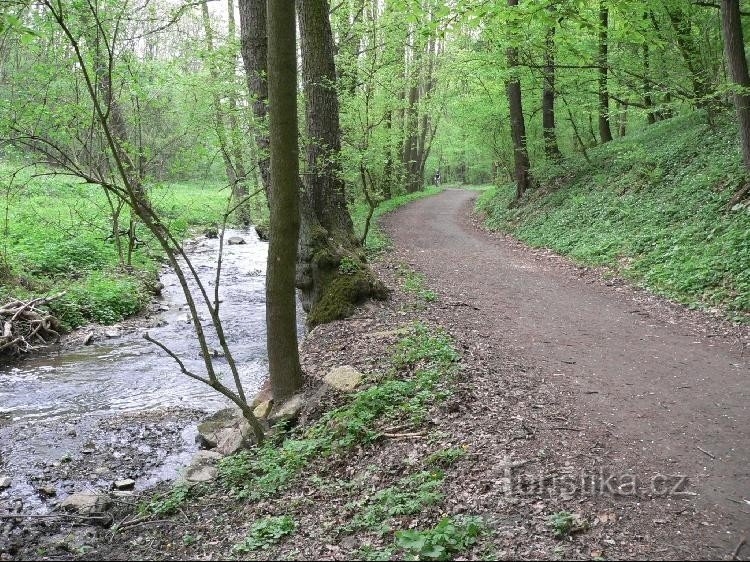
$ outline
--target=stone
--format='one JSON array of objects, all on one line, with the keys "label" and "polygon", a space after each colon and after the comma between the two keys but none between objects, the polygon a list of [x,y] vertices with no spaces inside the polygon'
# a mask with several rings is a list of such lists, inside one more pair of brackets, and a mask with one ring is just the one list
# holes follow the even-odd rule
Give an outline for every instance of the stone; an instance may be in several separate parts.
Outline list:
[{"label": "stone", "polygon": [[251,436],[249,423],[244,420],[239,427],[229,428],[224,429],[219,432],[216,451],[223,455],[231,455],[240,450],[248,448],[252,445],[253,441]]},{"label": "stone", "polygon": [[1,478],[0,476],[0,490],[6,489],[12,486],[12,480],[11,478],[6,476],[2,476]]},{"label": "stone", "polygon": [[114,487],[118,490],[132,490],[135,485],[135,481],[132,479],[125,479],[114,482]]},{"label": "stone", "polygon": [[273,400],[265,400],[259,403],[253,408],[253,413],[256,418],[262,419],[266,419],[272,410],[273,404]]},{"label": "stone", "polygon": [[255,225],[254,229],[260,241],[269,241],[269,230],[268,226],[264,225]]},{"label": "stone", "polygon": [[216,449],[221,455],[229,455],[251,446],[255,440],[250,424],[244,417],[239,409],[233,408],[227,408],[217,412],[199,424],[197,441],[206,449]]},{"label": "stone", "polygon": [[38,488],[37,491],[40,495],[49,497],[56,496],[57,492],[56,487],[51,485],[46,485]]},{"label": "stone", "polygon": [[218,469],[216,465],[223,455],[214,451],[200,451],[194,455],[189,466],[185,469],[184,480],[190,483],[196,483],[207,482],[215,479],[218,475]]},{"label": "stone", "polygon": [[104,513],[111,505],[111,500],[107,495],[94,492],[84,492],[73,494],[64,499],[58,507],[65,511],[78,513],[84,515],[94,515]]},{"label": "stone", "polygon": [[277,407],[273,409],[271,413],[268,417],[268,421],[270,425],[277,424],[284,421],[296,420],[304,406],[304,396],[301,394],[297,394],[284,402]]},{"label": "stone", "polygon": [[120,327],[116,326],[109,328],[105,332],[105,336],[108,338],[117,338],[121,336],[122,335],[122,331]]},{"label": "stone", "polygon": [[230,245],[239,245],[246,244],[246,242],[244,238],[238,236],[234,236],[229,238],[228,237],[227,244]]},{"label": "stone", "polygon": [[364,375],[352,366],[346,365],[335,368],[328,372],[324,378],[324,381],[330,386],[342,392],[353,392],[358,385],[361,384]]},{"label": "stone", "polygon": [[197,426],[198,431],[197,442],[207,449],[212,449],[216,447],[218,443],[218,433],[222,430],[237,425],[242,418],[242,414],[240,410],[236,408],[226,408],[216,412],[208,417]]}]

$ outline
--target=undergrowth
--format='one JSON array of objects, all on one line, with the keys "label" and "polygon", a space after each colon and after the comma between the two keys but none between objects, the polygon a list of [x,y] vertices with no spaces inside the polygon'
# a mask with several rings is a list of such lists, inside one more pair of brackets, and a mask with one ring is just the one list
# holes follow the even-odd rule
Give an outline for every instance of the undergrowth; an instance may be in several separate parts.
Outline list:
[{"label": "undergrowth", "polygon": [[[109,204],[102,188],[64,176],[34,174],[47,171],[30,168],[14,173],[19,166],[0,162],[0,302],[15,298],[25,299],[65,292],[65,296],[51,303],[50,309],[68,329],[92,322],[112,324],[138,312],[147,302],[157,281],[158,265],[162,252],[147,230],[140,225],[137,230],[137,244],[129,266],[121,266],[113,234],[113,223]],[[177,238],[189,237],[190,229],[214,224],[221,218],[228,194],[215,183],[155,183],[149,186],[149,195],[153,204]],[[129,223],[128,210],[122,209],[118,229],[124,232]],[[123,235],[124,250],[127,254],[127,237]]]},{"label": "undergrowth", "polygon": [[241,499],[257,500],[267,498],[286,488],[305,465],[314,458],[343,454],[355,447],[372,443],[380,437],[382,425],[394,419],[421,423],[427,414],[430,404],[445,397],[449,391],[439,388],[440,384],[454,373],[459,356],[450,337],[442,331],[430,329],[418,322],[397,345],[392,357],[390,370],[378,383],[355,393],[347,403],[326,413],[311,427],[279,444],[270,442],[256,449],[222,459],[219,466],[220,479],[233,495]]},{"label": "undergrowth", "polygon": [[509,232],[533,246],[546,247],[586,264],[607,266],[657,292],[693,306],[720,306],[731,313],[748,313],[750,305],[750,205],[727,205],[734,194],[746,180],[737,144],[736,127],[727,119],[715,129],[709,129],[700,113],[668,120],[590,151],[591,165],[579,157],[568,158],[558,165],[535,167],[534,174],[543,187],[533,192],[518,207],[508,208],[513,196],[513,186],[505,185],[481,194],[476,208],[486,215],[487,227]]}]

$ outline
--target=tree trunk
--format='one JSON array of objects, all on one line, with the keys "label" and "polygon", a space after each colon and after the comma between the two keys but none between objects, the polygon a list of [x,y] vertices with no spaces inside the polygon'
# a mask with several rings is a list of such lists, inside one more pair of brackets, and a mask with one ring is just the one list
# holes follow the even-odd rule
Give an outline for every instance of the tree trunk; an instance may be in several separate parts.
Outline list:
[{"label": "tree trunk", "polygon": [[[530,171],[530,164],[526,144],[526,134],[522,103],[522,94],[520,80],[516,73],[518,66],[518,48],[510,45],[507,49],[507,59],[510,75],[506,84],[506,89],[509,105],[511,132],[512,141],[514,152],[514,167],[516,183],[516,201],[518,201],[531,186],[532,182]],[[508,7],[518,6],[519,0],[508,0]]]},{"label": "tree trunk", "polygon": [[[213,98],[215,129],[228,181],[230,185],[235,203],[242,200],[247,192],[244,182],[245,172],[241,152],[238,147],[233,146],[226,129],[225,113],[221,103],[221,95],[215,91]],[[202,19],[206,42],[206,49],[208,53],[207,62],[214,87],[221,82],[220,75],[220,70],[214,57],[215,48],[209,12],[207,3],[203,3],[201,7]],[[242,224],[250,224],[250,219],[247,206],[243,206],[238,215]],[[229,119],[234,119],[234,125],[236,128],[236,117],[232,114]],[[230,94],[230,99],[235,99]],[[236,100],[234,104],[236,110]]]},{"label": "tree trunk", "polygon": [[555,109],[555,25],[553,24],[548,30],[545,43],[543,78],[542,111],[544,145],[545,149],[545,155],[548,160],[559,160],[562,156],[559,149],[556,136]]},{"label": "tree trunk", "polygon": [[268,36],[266,26],[266,0],[239,0],[240,29],[241,52],[247,79],[250,101],[255,121],[255,139],[258,151],[257,160],[258,169],[262,184],[268,195],[270,175],[269,139],[266,120],[268,111],[268,85],[266,79],[268,72],[267,49]]},{"label": "tree trunk", "polygon": [[270,378],[274,402],[279,403],[299,391],[304,383],[299,359],[296,326],[295,271],[299,230],[298,183],[299,172],[298,151],[296,43],[294,0],[273,0],[268,3],[268,57],[269,63],[268,88],[270,108],[270,179],[273,187],[269,192],[270,220],[270,237],[266,281],[266,304],[267,342]]},{"label": "tree trunk", "polygon": [[[656,121],[656,115],[653,109],[652,83],[649,79],[650,71],[650,48],[647,42],[643,44],[643,73],[644,79],[643,83],[644,93],[644,104],[647,109],[647,120],[648,124],[654,124]],[[650,20],[648,10],[644,14],[644,20]]]},{"label": "tree trunk", "polygon": [[419,102],[419,80],[421,56],[421,51],[418,49],[414,49],[414,56],[410,66],[412,68],[406,70],[408,78],[407,82],[409,85],[408,104],[405,111],[405,140],[403,160],[406,176],[405,180],[407,193],[412,193],[419,189],[415,178],[417,169],[416,162],[418,147],[419,110],[418,106]]},{"label": "tree trunk", "polygon": [[734,99],[739,125],[743,158],[746,169],[750,172],[750,78],[744,48],[744,43],[739,0],[721,0],[722,29],[726,62],[732,82],[739,88],[734,94]]},{"label": "tree trunk", "polygon": [[[241,225],[248,226],[252,223],[249,201],[244,201],[248,196],[248,180],[243,151],[242,137],[237,118],[238,107],[235,87],[236,69],[236,57],[232,56],[230,74],[230,92],[228,98],[229,109],[228,114],[230,151],[236,174],[237,180],[233,186],[233,203],[238,206],[236,210],[236,217]],[[228,40],[233,50],[236,37],[235,4],[233,0],[227,0],[228,20]]]},{"label": "tree trunk", "polygon": [[[308,312],[308,325],[313,326],[348,316],[353,310],[354,305],[370,297],[384,297],[384,286],[374,278],[368,267],[360,241],[355,237],[352,222],[347,208],[345,184],[341,177],[340,162],[341,137],[334,57],[334,45],[329,18],[328,0],[297,0],[301,45],[303,86],[306,103],[306,123],[307,143],[301,218],[302,222],[297,274],[297,284],[304,309]],[[347,266],[342,272],[341,261],[347,261]]]},{"label": "tree trunk", "polygon": [[605,0],[600,0],[599,9],[600,20],[599,39],[599,128],[601,143],[605,143],[609,142],[613,139],[610,127],[609,118],[608,70],[608,29],[609,11]]},{"label": "tree trunk", "polygon": [[710,96],[712,88],[711,81],[702,65],[700,52],[692,36],[692,24],[681,8],[668,10],[668,15],[676,34],[677,43],[687,67],[691,75],[696,107],[706,109],[708,113],[709,121],[712,121],[712,107]]}]

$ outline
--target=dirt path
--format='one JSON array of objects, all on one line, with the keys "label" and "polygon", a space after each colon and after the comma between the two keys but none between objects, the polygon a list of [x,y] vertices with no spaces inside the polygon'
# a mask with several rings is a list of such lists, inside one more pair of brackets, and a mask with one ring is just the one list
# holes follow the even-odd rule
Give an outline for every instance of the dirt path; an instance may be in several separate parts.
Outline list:
[{"label": "dirt path", "polygon": [[460,307],[464,327],[476,332],[476,337],[494,342],[494,354],[516,353],[548,375],[548,382],[574,398],[569,405],[572,416],[583,429],[606,427],[612,440],[604,446],[648,480],[660,475],[685,475],[714,542],[733,546],[750,528],[750,398],[750,361],[740,353],[741,342],[698,329],[686,316],[662,314],[648,306],[629,289],[590,280],[561,259],[551,259],[508,238],[483,232],[473,227],[469,213],[475,193],[463,190],[448,190],[442,194],[413,203],[386,218],[384,225],[404,259],[416,270],[426,274],[442,300]]}]

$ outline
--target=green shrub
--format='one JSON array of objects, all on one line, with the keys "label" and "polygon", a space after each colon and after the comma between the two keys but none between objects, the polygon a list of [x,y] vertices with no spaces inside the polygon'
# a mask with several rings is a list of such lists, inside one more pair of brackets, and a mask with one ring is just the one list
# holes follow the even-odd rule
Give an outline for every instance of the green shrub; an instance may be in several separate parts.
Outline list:
[{"label": "green shrub", "polygon": [[296,525],[292,517],[287,515],[283,516],[269,516],[257,521],[251,526],[246,539],[242,542],[235,545],[231,550],[235,553],[245,553],[268,548],[280,542],[282,538],[294,532]]},{"label": "green shrub", "polygon": [[485,528],[481,519],[477,517],[466,517],[462,518],[444,518],[434,527],[425,531],[411,530],[403,530],[395,533],[395,543],[397,547],[404,551],[406,559],[426,560],[451,560],[464,551],[475,544]]}]

